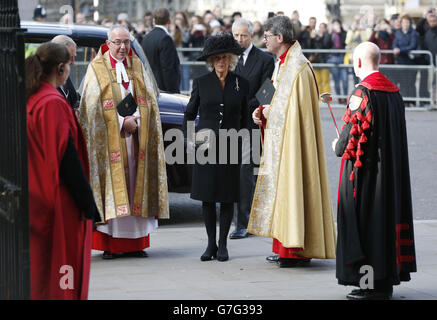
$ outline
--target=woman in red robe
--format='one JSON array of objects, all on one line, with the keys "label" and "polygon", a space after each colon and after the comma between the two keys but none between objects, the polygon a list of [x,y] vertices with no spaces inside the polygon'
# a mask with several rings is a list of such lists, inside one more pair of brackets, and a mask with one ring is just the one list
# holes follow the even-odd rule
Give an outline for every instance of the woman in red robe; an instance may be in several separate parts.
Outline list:
[{"label": "woman in red robe", "polygon": [[90,267],[92,232],[92,219],[98,216],[88,179],[89,172],[87,151],[82,132],[76,118],[64,97],[55,89],[64,84],[70,73],[70,54],[65,46],[53,43],[43,43],[34,54],[27,58],[25,63],[26,73],[28,151],[30,246],[31,286],[31,299],[87,299]]}]

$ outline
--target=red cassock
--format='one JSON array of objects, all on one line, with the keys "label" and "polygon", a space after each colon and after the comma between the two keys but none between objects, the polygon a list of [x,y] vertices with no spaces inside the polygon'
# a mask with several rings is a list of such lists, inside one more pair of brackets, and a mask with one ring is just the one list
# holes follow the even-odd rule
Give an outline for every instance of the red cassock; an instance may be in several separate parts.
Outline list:
[{"label": "red cassock", "polygon": [[31,299],[87,299],[89,282],[92,236],[92,220],[84,220],[82,212],[78,208],[66,187],[60,178],[60,164],[65,153],[70,135],[73,140],[85,173],[89,177],[88,157],[85,142],[82,131],[71,108],[67,102],[53,86],[47,82],[43,82],[38,92],[30,97],[27,103],[28,161],[29,192],[30,246],[31,286]]},{"label": "red cassock", "polygon": [[[281,242],[274,238],[273,240],[272,251],[273,252],[279,255],[280,258],[304,259],[306,259],[307,258],[295,254],[295,253],[303,250],[300,248],[287,248],[282,245]],[[267,121],[266,119],[262,114],[262,106],[260,106],[262,123],[260,127],[261,131],[262,142],[264,142],[264,129],[266,126]],[[285,61],[288,52],[288,48],[279,58],[280,60],[279,65],[282,65]]]}]

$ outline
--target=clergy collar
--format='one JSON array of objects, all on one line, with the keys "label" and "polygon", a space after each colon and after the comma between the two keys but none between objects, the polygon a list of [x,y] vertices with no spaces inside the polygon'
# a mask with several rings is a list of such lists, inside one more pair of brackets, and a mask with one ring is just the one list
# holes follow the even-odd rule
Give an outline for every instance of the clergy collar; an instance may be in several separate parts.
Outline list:
[{"label": "clergy collar", "polygon": [[[115,68],[116,63],[121,61],[113,57],[111,53],[109,51],[109,55],[112,68]],[[127,67],[127,61],[125,57],[122,62],[123,62],[124,66]]]}]

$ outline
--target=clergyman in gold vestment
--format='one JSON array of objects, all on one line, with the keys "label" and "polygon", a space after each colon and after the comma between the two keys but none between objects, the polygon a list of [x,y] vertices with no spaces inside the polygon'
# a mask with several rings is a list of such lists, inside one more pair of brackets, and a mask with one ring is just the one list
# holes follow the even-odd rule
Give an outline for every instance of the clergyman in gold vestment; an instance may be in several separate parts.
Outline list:
[{"label": "clergyman in gold vestment", "polygon": [[262,115],[267,119],[264,135],[263,153],[248,226],[248,232],[261,236],[273,238],[273,252],[278,254],[267,258],[267,260],[277,262],[280,267],[299,266],[307,264],[311,258],[328,259],[335,259],[336,236],[326,163],[319,109],[319,95],[312,67],[303,54],[299,43],[293,40],[292,24],[289,18],[284,16],[277,16],[268,20],[264,27],[265,32],[264,39],[268,51],[276,55],[277,60],[272,80],[276,90],[270,105],[256,110],[252,115],[255,123],[260,124]]},{"label": "clergyman in gold vestment", "polygon": [[[108,31],[108,40],[101,48],[97,57],[88,67],[84,82],[84,87],[79,112],[79,118],[85,134],[90,161],[90,182],[96,203],[104,223],[98,226],[93,235],[93,249],[104,251],[103,258],[107,259],[116,258],[120,253],[143,257],[148,256],[143,249],[149,247],[149,233],[158,227],[157,219],[169,219],[169,213],[167,181],[161,123],[157,101],[158,93],[153,75],[144,68],[141,62],[130,49],[130,34],[124,26],[116,25]],[[116,106],[130,93],[134,97],[137,107],[132,115],[124,117],[119,114]]]}]

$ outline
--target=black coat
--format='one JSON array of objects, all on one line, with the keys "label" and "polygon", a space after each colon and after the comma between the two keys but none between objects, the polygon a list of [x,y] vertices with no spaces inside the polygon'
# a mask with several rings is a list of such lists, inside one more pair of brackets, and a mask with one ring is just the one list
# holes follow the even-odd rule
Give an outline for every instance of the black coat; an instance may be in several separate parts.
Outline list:
[{"label": "black coat", "polygon": [[[231,148],[232,144],[228,143],[226,151],[228,156],[225,164],[220,164],[219,159],[224,150],[219,150],[219,129],[234,129],[238,131],[246,126],[248,114],[247,107],[247,97],[249,90],[249,85],[248,81],[230,71],[226,77],[224,91],[215,72],[215,70],[194,80],[191,96],[184,115],[184,130],[187,131],[187,121],[194,121],[199,112],[199,121],[196,128],[196,132],[202,129],[211,129],[215,134],[217,142],[215,146],[216,154],[215,163],[199,164],[197,155],[193,169],[191,198],[198,200],[210,202],[237,202],[239,198],[239,170],[241,159],[241,143]],[[231,154],[239,154],[237,163],[229,163]],[[204,154],[208,156],[209,149]],[[196,153],[201,150],[196,149]]]},{"label": "black coat", "polygon": [[154,27],[143,39],[141,45],[146,55],[153,72],[158,85],[159,89],[172,93],[179,93],[180,79],[180,63],[174,42],[170,36],[162,29],[158,27]]},{"label": "black coat", "polygon": [[[244,66],[237,65],[235,72],[237,74],[248,80],[249,84],[248,105],[248,119],[250,119],[253,112],[259,105],[259,103],[255,97],[255,95],[265,80],[271,78],[275,67],[273,56],[253,46],[250,51]],[[247,124],[249,129],[259,128],[253,121],[249,120]]]},{"label": "black coat", "polygon": [[77,109],[79,105],[79,97],[73,84],[70,78],[71,77],[69,77],[66,82],[63,86],[58,88],[58,90],[66,99],[69,103],[70,105],[73,109]]},{"label": "black coat", "polygon": [[403,281],[410,281],[410,273],[416,271],[411,192],[406,127],[404,105],[400,94],[389,81],[374,73],[366,78],[355,90],[349,101],[359,101],[355,104],[356,110],[350,103],[343,119],[346,122],[336,146],[336,154],[344,159],[341,175],[338,206],[338,229],[336,275],[340,284],[358,286],[361,278],[360,267],[367,264],[373,268],[375,281],[383,281],[390,285],[396,285]]}]

